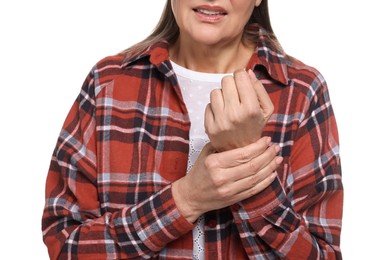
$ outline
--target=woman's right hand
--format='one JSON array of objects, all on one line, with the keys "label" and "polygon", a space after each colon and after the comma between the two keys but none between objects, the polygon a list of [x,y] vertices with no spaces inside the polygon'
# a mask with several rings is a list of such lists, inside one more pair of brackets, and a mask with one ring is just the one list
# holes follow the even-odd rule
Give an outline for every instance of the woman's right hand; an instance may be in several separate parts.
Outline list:
[{"label": "woman's right hand", "polygon": [[192,223],[201,215],[209,211],[227,207],[257,194],[270,185],[276,176],[276,169],[282,161],[282,158],[276,155],[280,149],[278,145],[270,145],[271,141],[270,137],[263,137],[256,142],[243,147],[223,152],[217,154],[211,144],[207,144],[202,151],[190,172],[184,177],[173,183],[172,188],[173,195],[176,204],[181,213],[186,219]]}]

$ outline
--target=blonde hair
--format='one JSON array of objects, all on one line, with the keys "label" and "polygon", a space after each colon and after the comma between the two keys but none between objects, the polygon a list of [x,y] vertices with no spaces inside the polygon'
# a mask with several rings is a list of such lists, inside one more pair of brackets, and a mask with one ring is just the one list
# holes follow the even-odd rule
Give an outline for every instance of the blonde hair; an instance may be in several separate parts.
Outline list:
[{"label": "blonde hair", "polygon": [[[146,38],[142,41],[121,52],[133,55],[143,51],[155,43],[161,41],[166,41],[170,44],[175,43],[179,35],[179,28],[174,17],[171,5],[171,0],[167,0],[163,12],[159,21],[152,33]],[[243,40],[251,42],[256,43],[258,38],[260,34],[260,31],[251,30],[253,25],[257,24],[265,30],[262,30],[263,36],[269,38],[274,46],[280,50],[282,49],[274,33],[271,25],[268,7],[268,0],[263,0],[259,6],[254,8],[253,12],[246,26],[244,31]]]}]

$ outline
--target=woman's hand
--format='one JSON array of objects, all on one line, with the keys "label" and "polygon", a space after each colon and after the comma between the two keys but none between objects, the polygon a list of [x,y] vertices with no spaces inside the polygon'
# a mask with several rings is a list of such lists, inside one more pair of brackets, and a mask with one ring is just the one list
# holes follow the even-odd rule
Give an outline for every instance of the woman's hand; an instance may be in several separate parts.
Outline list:
[{"label": "woman's hand", "polygon": [[222,81],[222,89],[216,89],[211,92],[210,102],[207,106],[205,113],[205,126],[206,132],[214,148],[219,152],[245,146],[258,140],[261,136],[263,129],[273,112],[274,108],[273,104],[268,95],[261,82],[257,80],[253,71],[249,70],[248,73],[243,70],[235,72],[233,77],[229,76],[224,77]]},{"label": "woman's hand", "polygon": [[279,146],[275,145],[270,145],[271,141],[270,137],[263,137],[256,142],[247,146],[219,153],[215,153],[216,149],[211,144],[207,144],[202,151],[190,172],[184,177],[173,183],[172,188],[173,196],[177,206],[183,216],[192,223],[201,215],[209,211],[226,207],[255,195],[271,184],[276,175],[275,170],[282,161],[281,157],[276,156],[279,150]]}]

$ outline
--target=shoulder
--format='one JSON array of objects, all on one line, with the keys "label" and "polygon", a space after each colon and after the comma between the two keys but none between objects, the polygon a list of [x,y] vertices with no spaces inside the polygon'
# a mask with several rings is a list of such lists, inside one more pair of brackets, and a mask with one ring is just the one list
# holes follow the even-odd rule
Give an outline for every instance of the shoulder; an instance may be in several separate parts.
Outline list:
[{"label": "shoulder", "polygon": [[293,80],[299,80],[303,81],[307,83],[312,83],[313,81],[320,80],[324,80],[323,76],[322,75],[318,69],[312,66],[307,64],[300,60],[294,57],[287,55],[286,55],[288,74],[289,78]]},{"label": "shoulder", "polygon": [[114,70],[118,69],[122,69],[123,66],[122,65],[125,58],[125,55],[123,54],[117,54],[115,55],[107,56],[101,59],[94,65],[93,70],[94,72],[99,73],[108,70],[114,69]]},{"label": "shoulder", "polygon": [[319,70],[312,66],[307,64],[296,58],[288,55],[285,56],[286,60],[287,70],[288,77],[292,85],[293,85],[306,95],[309,99],[315,95],[320,92],[323,92],[327,87],[325,79]]},{"label": "shoulder", "polygon": [[119,77],[124,74],[122,63],[126,55],[120,54],[106,56],[100,59],[94,64],[89,72],[87,77],[83,84],[82,89],[83,93],[87,93],[91,96],[97,96],[100,90],[114,82]]},{"label": "shoulder", "polygon": [[116,54],[114,55],[106,56],[100,59],[95,63],[90,72],[91,76],[94,80],[95,86],[99,86],[115,80],[121,76],[127,74],[127,72],[123,64],[126,57],[125,54]]}]

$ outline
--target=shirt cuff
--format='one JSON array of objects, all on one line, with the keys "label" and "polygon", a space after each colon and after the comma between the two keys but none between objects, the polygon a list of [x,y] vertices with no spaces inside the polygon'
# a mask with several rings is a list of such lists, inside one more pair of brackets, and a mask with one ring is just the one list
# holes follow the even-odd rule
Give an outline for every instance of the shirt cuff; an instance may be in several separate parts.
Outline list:
[{"label": "shirt cuff", "polygon": [[175,240],[193,229],[194,225],[188,222],[181,214],[177,208],[173,197],[170,184],[167,187],[152,196],[147,200],[133,208],[132,209],[131,213],[133,224],[138,235],[145,245],[151,250],[155,252],[160,251],[168,243]]}]

